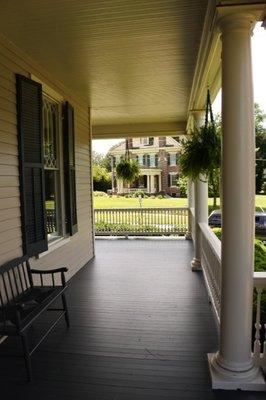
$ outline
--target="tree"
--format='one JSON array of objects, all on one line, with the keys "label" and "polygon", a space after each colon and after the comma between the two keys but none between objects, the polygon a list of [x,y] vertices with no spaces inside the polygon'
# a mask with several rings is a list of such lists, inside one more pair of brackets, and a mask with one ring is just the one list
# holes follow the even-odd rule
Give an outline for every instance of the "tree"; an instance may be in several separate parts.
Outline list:
[{"label": "tree", "polygon": [[106,169],[106,168],[99,165],[94,165],[92,166],[93,184],[93,189],[95,190],[102,191],[106,191],[111,188],[111,175]]},{"label": "tree", "polygon": [[109,189],[111,189],[111,174],[110,157],[93,151],[92,154],[92,165],[93,185],[93,189],[96,190],[101,191],[105,191],[105,192]]}]

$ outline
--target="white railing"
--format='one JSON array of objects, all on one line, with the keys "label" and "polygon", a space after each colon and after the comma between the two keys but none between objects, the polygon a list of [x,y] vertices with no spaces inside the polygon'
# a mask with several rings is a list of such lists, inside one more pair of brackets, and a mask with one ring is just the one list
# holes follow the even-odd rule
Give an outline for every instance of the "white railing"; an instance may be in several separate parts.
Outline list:
[{"label": "white railing", "polygon": [[209,296],[213,306],[216,319],[219,325],[220,321],[220,309],[221,287],[221,243],[210,227],[205,223],[200,223],[201,237],[201,261],[205,280]]},{"label": "white railing", "polygon": [[[214,312],[218,326],[219,326],[220,322],[221,287],[221,281],[222,277],[221,270],[221,243],[212,230],[206,223],[200,223],[201,239],[201,261],[205,282],[210,300],[213,306]],[[254,304],[253,313],[254,317],[253,336],[254,340],[253,345],[253,353],[255,364],[266,370],[266,272],[254,272]]]},{"label": "white railing", "polygon": [[127,236],[131,235],[136,236],[185,235],[188,230],[188,208],[174,207],[172,208],[131,208],[95,209],[95,235]]},{"label": "white railing", "polygon": [[[256,313],[254,331],[254,337],[255,335],[253,351],[255,364],[261,366],[266,372],[266,311],[265,307],[266,303],[266,272],[254,272],[254,284],[255,292],[254,296],[256,296]],[[261,310],[261,306],[263,304],[264,308],[265,309]]]}]

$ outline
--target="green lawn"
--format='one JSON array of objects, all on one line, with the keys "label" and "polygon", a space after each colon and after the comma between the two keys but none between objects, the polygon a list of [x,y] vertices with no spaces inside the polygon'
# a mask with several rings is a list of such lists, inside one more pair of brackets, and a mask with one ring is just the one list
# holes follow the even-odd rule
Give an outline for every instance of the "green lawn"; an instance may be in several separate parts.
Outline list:
[{"label": "green lawn", "polygon": [[[113,197],[94,197],[94,208],[132,208],[139,207],[139,202],[138,198]],[[187,207],[187,198],[168,198],[164,199],[154,198],[156,199],[148,198],[144,198],[142,201],[142,207],[150,207],[148,208],[156,207],[160,208],[175,207]],[[266,209],[266,196],[260,195],[256,195],[256,205],[257,209],[262,208]],[[210,198],[208,202],[209,206],[212,206],[214,200]],[[219,205],[219,199],[218,202]]]}]

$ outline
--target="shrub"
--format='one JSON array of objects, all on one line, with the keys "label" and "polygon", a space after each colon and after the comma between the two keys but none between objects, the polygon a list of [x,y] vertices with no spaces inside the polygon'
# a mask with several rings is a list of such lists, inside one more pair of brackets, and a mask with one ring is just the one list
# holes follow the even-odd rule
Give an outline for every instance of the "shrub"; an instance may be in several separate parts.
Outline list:
[{"label": "shrub", "polygon": [[102,191],[94,191],[93,193],[95,197],[108,197],[108,194]]},{"label": "shrub", "polygon": [[133,195],[134,197],[138,198],[140,195],[142,198],[149,197],[146,195],[148,194],[141,190],[137,190],[139,191],[135,191]]}]

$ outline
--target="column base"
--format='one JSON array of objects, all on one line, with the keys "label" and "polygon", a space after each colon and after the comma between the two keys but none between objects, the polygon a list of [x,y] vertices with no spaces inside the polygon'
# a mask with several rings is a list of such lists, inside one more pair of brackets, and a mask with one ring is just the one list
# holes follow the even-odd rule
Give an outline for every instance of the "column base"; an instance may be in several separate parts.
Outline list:
[{"label": "column base", "polygon": [[194,271],[198,271],[202,270],[202,268],[200,260],[199,260],[195,258],[193,258],[193,260],[191,262],[191,270]]},{"label": "column base", "polygon": [[258,391],[266,391],[266,382],[264,378],[263,374],[260,368],[253,366],[250,370],[242,372],[235,371],[231,371],[220,366],[217,360],[217,354],[213,353],[208,353],[208,361],[210,373],[211,374],[212,386],[213,389],[230,390]]},{"label": "column base", "polygon": [[186,240],[192,240],[192,237],[191,232],[187,231],[189,232],[186,232],[185,237]]}]

